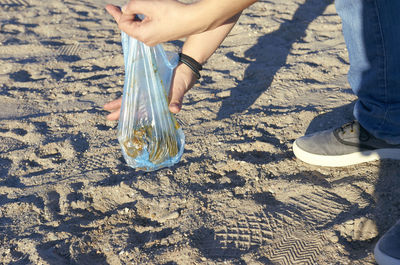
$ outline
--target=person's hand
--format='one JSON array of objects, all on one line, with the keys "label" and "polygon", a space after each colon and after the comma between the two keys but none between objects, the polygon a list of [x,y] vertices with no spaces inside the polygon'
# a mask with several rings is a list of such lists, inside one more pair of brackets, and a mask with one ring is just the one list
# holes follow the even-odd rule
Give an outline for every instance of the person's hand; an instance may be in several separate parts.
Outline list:
[{"label": "person's hand", "polygon": [[108,103],[104,105],[104,109],[110,112],[112,112],[106,116],[107,120],[113,121],[118,120],[120,116],[120,112],[122,101],[122,97],[119,98]]},{"label": "person's hand", "polygon": [[171,86],[168,97],[169,105],[169,110],[173,113],[177,113],[181,110],[182,106],[182,102],[185,94],[191,89],[197,80],[197,79],[191,69],[187,65],[183,64],[179,64],[176,68],[173,76]]},{"label": "person's hand", "polygon": [[[181,110],[183,98],[185,94],[196,82],[196,78],[190,68],[183,64],[181,64],[176,67],[172,78],[172,82],[168,97],[169,103],[169,110],[173,113],[177,113]],[[119,98],[108,103],[104,105],[104,109],[111,112],[106,118],[111,121],[119,120],[120,115],[120,111],[122,102],[122,98]]]},{"label": "person's hand", "polygon": [[[201,19],[197,21],[193,20],[193,13],[195,9],[189,7],[191,6],[174,0],[132,0],[121,9],[119,7],[112,5],[107,5],[106,9],[114,18],[120,29],[132,37],[141,41],[150,47],[160,43],[172,40],[176,40],[193,34],[199,32],[203,22]],[[144,20],[137,19],[136,14],[141,14],[145,16]]]}]

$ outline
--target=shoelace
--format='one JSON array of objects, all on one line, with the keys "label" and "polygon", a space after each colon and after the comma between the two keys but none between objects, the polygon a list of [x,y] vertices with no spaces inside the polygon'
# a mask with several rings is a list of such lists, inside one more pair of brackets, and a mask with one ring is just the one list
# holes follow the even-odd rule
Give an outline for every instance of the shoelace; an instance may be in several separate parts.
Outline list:
[{"label": "shoelace", "polygon": [[[343,125],[339,128],[340,132],[344,135],[346,132],[348,127],[350,127],[350,132],[353,133],[355,132],[354,127],[354,126],[356,123],[356,121],[352,121],[352,122],[347,123]],[[358,136],[361,141],[368,141],[370,137],[370,135],[359,123],[359,136]]]},{"label": "shoelace", "polygon": [[351,121],[353,122],[350,122],[346,124],[343,125],[339,128],[342,133],[345,134],[346,132],[346,130],[348,127],[352,127],[350,128],[350,132],[354,133],[352,132],[354,132],[354,127],[355,121]]}]

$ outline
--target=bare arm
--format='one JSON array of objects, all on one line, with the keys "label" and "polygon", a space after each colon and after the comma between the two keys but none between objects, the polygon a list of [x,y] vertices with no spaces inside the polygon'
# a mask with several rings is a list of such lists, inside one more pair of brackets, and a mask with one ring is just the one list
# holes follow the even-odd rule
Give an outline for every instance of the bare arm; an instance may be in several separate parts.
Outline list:
[{"label": "bare arm", "polygon": [[192,18],[192,20],[202,20],[202,27],[197,31],[192,32],[194,33],[203,32],[208,30],[213,29],[223,24],[228,23],[228,24],[235,18],[236,14],[240,14],[245,8],[258,1],[256,0],[204,0],[197,2],[191,6],[192,9],[197,10],[197,15]]},{"label": "bare arm", "polygon": [[[182,53],[190,56],[203,65],[215,51],[223,41],[236,23],[241,14],[237,14],[226,22],[226,23],[214,29],[202,33],[189,36],[182,47]],[[181,84],[175,83],[179,82],[180,78],[174,78],[173,82],[170,89],[169,98],[170,99],[169,108],[171,112],[176,113],[181,110],[182,102],[184,95],[194,84],[196,80],[190,68],[184,64],[179,64],[176,70],[176,74],[184,73],[184,77],[185,83]]]},{"label": "bare arm", "polygon": [[[202,33],[189,36],[183,45],[182,52],[192,57],[202,64],[204,64],[207,60],[215,51],[227,36],[237,21],[241,14],[237,14],[220,26],[214,29],[206,31]],[[174,75],[170,89],[169,98],[169,108],[172,113],[177,113],[181,110],[183,98],[185,94],[196,82],[196,78],[191,69],[184,64],[179,64],[175,70]],[[112,113],[106,117],[110,120],[115,120],[119,119],[121,103],[121,98],[108,103],[103,107]]]},{"label": "bare arm", "polygon": [[[184,4],[175,0],[131,0],[123,9],[122,14],[117,7],[110,5],[107,6],[107,10],[114,16],[121,30],[125,31],[129,35],[141,41],[150,46],[167,41],[174,40],[211,30],[216,28],[227,22],[231,18],[258,0],[202,0],[192,4]],[[143,14],[146,18],[142,21],[135,20],[135,14]]]},{"label": "bare arm", "polygon": [[182,49],[182,53],[184,53],[190,56],[195,59],[202,64],[206,62],[209,57],[211,56],[224,40],[236,23],[240,16],[241,12],[227,20],[222,24],[216,28],[211,30],[206,31],[199,34],[192,35],[187,38]]}]

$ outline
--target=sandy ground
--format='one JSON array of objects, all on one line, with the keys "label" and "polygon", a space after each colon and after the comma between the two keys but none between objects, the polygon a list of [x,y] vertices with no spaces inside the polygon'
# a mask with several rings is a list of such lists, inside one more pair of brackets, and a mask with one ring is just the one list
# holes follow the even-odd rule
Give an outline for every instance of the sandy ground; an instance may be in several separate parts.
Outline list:
[{"label": "sandy ground", "polygon": [[[331,0],[276,0],[260,1],[246,10],[232,33],[205,66],[202,78],[185,98],[184,109],[177,117],[182,121],[187,142],[184,156],[177,166],[151,173],[137,171],[125,166],[116,137],[116,122],[106,122],[101,105],[121,95],[124,75],[119,31],[111,17],[105,13],[103,1],[88,0],[78,1],[0,0],[0,236],[0,264],[333,264],[374,264],[372,250],[377,240],[400,216],[400,192],[399,163],[392,161],[375,162],[343,168],[321,168],[308,165],[295,159],[291,150],[293,141],[304,134],[338,125],[352,119],[352,105],[355,99],[347,83],[348,57],[341,31],[341,24]],[[182,43],[178,41],[165,45],[166,49],[177,49]]]}]

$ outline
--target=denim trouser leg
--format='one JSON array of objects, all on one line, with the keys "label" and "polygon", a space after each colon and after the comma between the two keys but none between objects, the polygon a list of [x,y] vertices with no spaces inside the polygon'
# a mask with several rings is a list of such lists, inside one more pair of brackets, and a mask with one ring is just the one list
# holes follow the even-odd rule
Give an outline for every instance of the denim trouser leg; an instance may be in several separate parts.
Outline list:
[{"label": "denim trouser leg", "polygon": [[371,134],[392,144],[400,144],[400,0],[336,0],[336,9],[342,20],[343,33],[349,54],[350,64],[348,79],[353,91],[359,97],[353,112],[356,118]]}]

